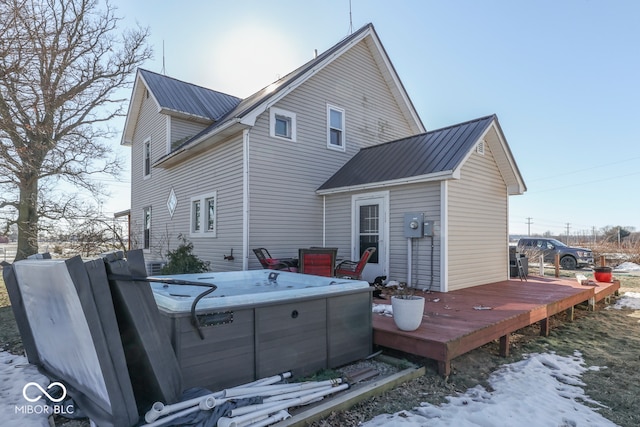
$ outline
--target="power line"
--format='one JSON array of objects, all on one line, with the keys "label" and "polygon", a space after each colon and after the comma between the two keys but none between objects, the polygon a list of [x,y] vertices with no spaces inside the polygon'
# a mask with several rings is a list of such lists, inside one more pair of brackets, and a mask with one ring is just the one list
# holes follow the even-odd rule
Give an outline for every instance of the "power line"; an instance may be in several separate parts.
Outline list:
[{"label": "power line", "polygon": [[611,166],[626,162],[633,161],[640,159],[640,156],[635,157],[627,158],[623,160],[603,164],[599,164],[585,168],[578,169],[571,171],[567,171],[560,174],[553,175],[549,175],[535,179],[528,181],[533,182],[554,179],[565,176],[584,172],[588,172],[592,173],[594,169]]}]

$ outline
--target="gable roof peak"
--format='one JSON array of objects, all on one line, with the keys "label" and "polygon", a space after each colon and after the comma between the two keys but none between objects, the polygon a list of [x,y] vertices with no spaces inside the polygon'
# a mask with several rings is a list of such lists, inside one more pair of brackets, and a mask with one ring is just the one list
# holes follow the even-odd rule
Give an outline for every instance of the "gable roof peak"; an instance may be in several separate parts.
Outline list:
[{"label": "gable roof peak", "polygon": [[144,69],[138,69],[138,75],[141,79],[158,104],[161,111],[202,119],[211,122],[217,121],[240,103],[240,98],[161,74]]}]

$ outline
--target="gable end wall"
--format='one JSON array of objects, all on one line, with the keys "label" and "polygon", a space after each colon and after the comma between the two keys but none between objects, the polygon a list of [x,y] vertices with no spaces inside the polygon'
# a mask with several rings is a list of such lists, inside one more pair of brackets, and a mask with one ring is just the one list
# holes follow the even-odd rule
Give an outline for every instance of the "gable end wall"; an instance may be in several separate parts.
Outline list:
[{"label": "gable end wall", "polygon": [[486,144],[484,156],[474,152],[463,166],[460,179],[449,181],[448,264],[448,291],[500,281],[508,279],[508,198],[505,184],[497,167],[489,146]]},{"label": "gable end wall", "polygon": [[[411,129],[395,101],[365,42],[361,42],[298,87],[273,106],[295,114],[297,131],[295,142],[269,136],[269,109],[261,114],[250,132],[249,191],[250,238],[249,249],[266,246],[274,257],[295,257],[299,248],[323,245],[323,199],[315,193],[316,189],[363,147],[377,144],[411,135]],[[327,149],[327,103],[345,109],[346,152]],[[350,258],[350,243],[340,246],[340,257]],[[248,268],[258,268],[257,261],[250,250]]]}]

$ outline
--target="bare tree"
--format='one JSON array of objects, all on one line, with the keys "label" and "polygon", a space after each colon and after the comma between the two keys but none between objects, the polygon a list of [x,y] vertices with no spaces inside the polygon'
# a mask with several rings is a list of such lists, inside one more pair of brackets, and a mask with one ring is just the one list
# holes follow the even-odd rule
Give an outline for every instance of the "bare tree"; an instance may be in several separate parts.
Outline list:
[{"label": "bare tree", "polygon": [[79,197],[59,191],[60,183],[65,182],[96,195],[104,190],[92,179],[97,174],[118,174],[120,163],[107,143],[107,138],[115,134],[108,124],[114,117],[124,115],[123,98],[119,90],[130,87],[134,70],[152,55],[146,42],[149,34],[147,29],[121,31],[116,28],[121,18],[116,17],[114,8],[108,4],[100,5],[97,0],[0,0],[0,208],[13,208],[13,219],[18,225],[17,261],[36,252],[40,218],[59,219],[80,206]]}]

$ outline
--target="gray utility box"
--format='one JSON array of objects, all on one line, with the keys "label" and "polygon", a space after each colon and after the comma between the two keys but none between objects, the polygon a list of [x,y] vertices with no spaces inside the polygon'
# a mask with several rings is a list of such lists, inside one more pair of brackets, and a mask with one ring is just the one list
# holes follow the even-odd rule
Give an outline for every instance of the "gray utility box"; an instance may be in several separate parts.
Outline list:
[{"label": "gray utility box", "polygon": [[519,277],[518,270],[517,262],[517,258],[519,258],[525,275],[526,277],[528,274],[528,257],[524,254],[517,252],[515,247],[511,246],[509,249],[509,253],[510,275],[512,277]]}]

